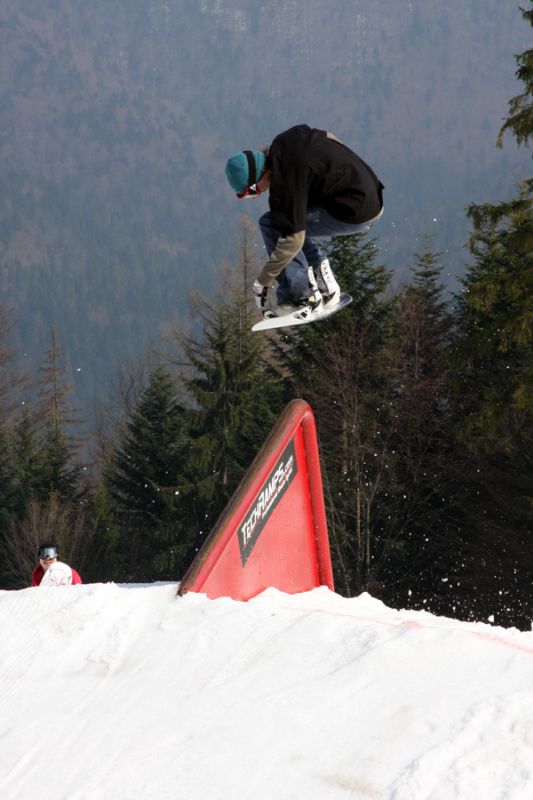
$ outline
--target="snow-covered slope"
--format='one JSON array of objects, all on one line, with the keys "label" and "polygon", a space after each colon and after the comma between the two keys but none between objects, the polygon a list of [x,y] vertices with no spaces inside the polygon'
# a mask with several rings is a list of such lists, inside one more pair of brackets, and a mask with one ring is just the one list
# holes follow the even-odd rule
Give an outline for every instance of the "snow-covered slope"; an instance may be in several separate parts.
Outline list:
[{"label": "snow-covered slope", "polygon": [[272,590],[245,604],[225,599],[211,601],[198,594],[177,598],[174,585],[120,586],[111,584],[0,593],[0,797],[4,800],[324,800],[383,798],[394,800],[530,800],[533,796],[533,634],[453,621],[423,613],[392,610],[366,595],[349,600],[322,589],[292,597]]}]

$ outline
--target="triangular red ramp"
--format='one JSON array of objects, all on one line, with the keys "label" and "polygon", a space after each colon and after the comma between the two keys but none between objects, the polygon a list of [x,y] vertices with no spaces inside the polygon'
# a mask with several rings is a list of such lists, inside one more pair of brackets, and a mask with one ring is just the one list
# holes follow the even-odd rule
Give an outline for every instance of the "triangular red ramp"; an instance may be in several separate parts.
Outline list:
[{"label": "triangular red ramp", "polygon": [[179,595],[191,591],[204,593],[211,598],[226,596],[239,600],[248,600],[270,586],[289,593],[303,592],[322,585],[334,589],[315,420],[310,406],[304,400],[294,400],[286,408],[187,572],[180,583]]}]

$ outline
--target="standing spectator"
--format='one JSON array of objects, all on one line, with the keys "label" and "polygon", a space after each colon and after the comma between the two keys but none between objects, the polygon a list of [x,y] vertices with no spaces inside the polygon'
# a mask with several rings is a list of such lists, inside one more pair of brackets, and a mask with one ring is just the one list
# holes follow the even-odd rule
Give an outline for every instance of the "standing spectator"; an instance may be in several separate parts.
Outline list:
[{"label": "standing spectator", "polygon": [[58,549],[55,543],[49,541],[41,543],[38,550],[39,564],[34,570],[32,574],[32,586],[54,586],[78,584],[84,583],[77,571],[66,564],[58,560]]}]

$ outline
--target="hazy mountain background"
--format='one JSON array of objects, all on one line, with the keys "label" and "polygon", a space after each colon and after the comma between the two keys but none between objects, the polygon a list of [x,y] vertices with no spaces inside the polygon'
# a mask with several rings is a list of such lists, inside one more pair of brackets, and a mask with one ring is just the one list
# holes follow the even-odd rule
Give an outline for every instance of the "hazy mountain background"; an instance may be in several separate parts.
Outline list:
[{"label": "hazy mountain background", "polygon": [[464,246],[468,231],[465,210],[467,204],[507,200],[529,170],[529,155],[509,138],[502,151],[494,146],[510,97],[520,92],[513,55],[529,46],[530,30],[521,18],[518,1],[504,0],[273,0],[267,4],[250,0],[39,0],[0,1],[0,285],[3,299],[15,312],[13,339],[28,367],[40,362],[55,325],[80,402],[86,407],[107,388],[122,360],[144,350],[146,343],[158,341],[167,319],[187,313],[187,293],[194,284],[211,291],[223,260],[234,255],[238,216],[244,210],[255,219],[264,209],[264,201],[244,206],[234,199],[222,173],[226,158],[235,151],[267,143],[280,131],[300,121],[332,130],[372,165],[385,184],[386,215],[375,227],[385,264],[404,276],[423,232],[433,234],[433,247],[443,252],[450,287],[455,288],[468,256]]}]

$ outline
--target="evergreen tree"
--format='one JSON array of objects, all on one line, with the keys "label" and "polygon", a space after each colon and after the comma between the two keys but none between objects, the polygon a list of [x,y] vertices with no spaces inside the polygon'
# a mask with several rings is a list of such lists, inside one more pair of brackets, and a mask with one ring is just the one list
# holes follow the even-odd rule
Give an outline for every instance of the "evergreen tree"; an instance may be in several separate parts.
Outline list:
[{"label": "evergreen tree", "polygon": [[202,303],[198,313],[202,321],[202,335],[198,338],[181,335],[181,345],[190,369],[182,375],[183,384],[193,402],[192,444],[189,473],[195,484],[194,506],[198,530],[207,533],[228,501],[283,408],[283,403],[280,380],[268,370],[264,359],[265,339],[251,332],[253,318],[247,305],[247,294],[241,289],[232,287],[227,300],[213,305]]},{"label": "evergreen tree", "polygon": [[74,416],[67,400],[71,387],[64,382],[66,369],[62,362],[62,355],[55,331],[51,330],[51,347],[46,351],[39,384],[39,393],[40,409],[38,417],[42,422],[43,431],[42,436],[41,471],[40,480],[48,495],[56,494],[59,498],[68,499],[73,498],[78,493],[81,472],[79,466],[74,463],[76,452],[81,442],[68,432],[78,421]]},{"label": "evergreen tree", "polygon": [[475,261],[464,279],[464,290],[459,299],[459,316],[460,336],[457,353],[462,365],[461,376],[471,390],[465,392],[464,412],[469,437],[477,437],[488,448],[497,443],[508,452],[529,434],[533,409],[533,228],[532,183],[525,185],[517,201],[498,205],[472,206],[468,213],[475,226],[469,242]]},{"label": "evergreen tree", "polygon": [[[522,182],[518,196],[514,200],[496,205],[472,205],[468,212],[474,227],[469,246],[476,261],[464,282],[465,288],[461,300],[461,324],[463,345],[459,353],[480,379],[480,397],[466,413],[470,436],[477,430],[491,448],[497,438],[502,447],[505,427],[511,435],[505,449],[513,448],[515,435],[520,439],[522,430],[528,430],[533,408],[533,365],[532,361],[533,333],[533,213],[532,200],[533,182],[531,178]],[[519,145],[528,142],[533,135],[533,50],[529,49],[515,57],[518,63],[517,78],[525,83],[524,93],[510,100],[510,115],[502,127],[498,141],[500,147],[506,131],[511,129]],[[520,9],[524,18],[533,26],[533,7],[528,10]]]},{"label": "evergreen tree", "polygon": [[32,495],[44,501],[48,493],[48,484],[45,477],[44,450],[38,436],[35,420],[29,409],[25,407],[21,417],[14,426],[12,438],[13,442],[14,465],[17,482],[17,495],[16,512],[19,517],[23,515],[26,501]]},{"label": "evergreen tree", "polygon": [[[90,557],[85,559],[84,572],[83,577],[85,582],[98,582],[124,579],[125,559],[121,547],[121,535],[120,516],[117,505],[112,499],[108,483],[103,476],[93,488],[88,500],[87,517],[93,533]],[[127,550],[127,543],[124,539],[123,546]]]},{"label": "evergreen tree", "polygon": [[[471,205],[468,214],[474,226],[469,245],[475,261],[467,273],[458,306],[456,339],[452,361],[455,375],[453,404],[457,418],[458,441],[470,458],[464,462],[459,494],[461,506],[459,512],[465,536],[457,545],[455,554],[463,599],[470,607],[472,616],[478,618],[491,613],[499,623],[529,627],[533,610],[530,597],[530,579],[533,566],[531,542],[533,463],[531,458],[533,433],[533,236],[532,201],[533,179],[524,180],[515,199],[495,205]],[[517,77],[525,83],[524,92],[509,102],[510,115],[499,133],[498,146],[502,145],[505,132],[512,131],[519,145],[527,143],[533,135],[533,49],[517,55]],[[533,11],[522,9],[523,17],[533,25]]]},{"label": "evergreen tree", "polygon": [[7,579],[5,557],[7,541],[7,531],[10,518],[13,513],[16,502],[16,493],[14,467],[11,443],[4,424],[0,420],[0,547],[2,551],[2,556],[0,559],[0,586],[5,588]]},{"label": "evergreen tree", "polygon": [[488,607],[501,624],[527,625],[528,614],[532,612],[530,597],[530,576],[533,565],[531,545],[533,462],[533,227],[530,187],[526,185],[517,201],[497,205],[472,206],[469,213],[474,226],[470,244],[475,261],[464,279],[464,290],[459,299],[457,336],[454,350],[455,400],[459,441],[470,455],[470,469],[463,474],[461,511],[468,538],[457,551],[463,570],[463,592],[469,595],[473,609]]},{"label": "evergreen tree", "polygon": [[123,580],[153,580],[157,578],[175,578],[177,570],[183,570],[190,552],[192,532],[182,494],[188,489],[185,474],[189,446],[187,413],[177,399],[175,383],[168,369],[161,365],[152,373],[149,383],[127,423],[125,434],[119,444],[107,472],[107,486],[115,505],[120,531],[113,558]]},{"label": "evergreen tree", "polygon": [[80,468],[72,464],[72,453],[63,430],[47,426],[42,447],[42,468],[40,479],[44,486],[48,496],[55,495],[66,500],[74,498],[80,489]]},{"label": "evergreen tree", "polygon": [[[524,83],[524,92],[513,98],[509,103],[509,116],[500,130],[497,144],[502,147],[505,132],[509,130],[513,133],[519,145],[526,144],[533,136],[533,49],[529,49],[515,56],[518,66],[516,77]],[[523,17],[533,26],[533,7],[530,0],[530,10],[520,9]]]},{"label": "evergreen tree", "polygon": [[39,413],[32,413],[25,404],[20,421],[15,422],[10,437],[13,470],[14,500],[5,535],[5,548],[9,558],[9,583],[15,588],[27,585],[39,541],[45,538],[54,538],[60,545],[64,558],[73,557],[78,564],[82,563],[84,554],[90,546],[90,526],[87,522],[83,497],[85,493],[80,484],[81,468],[74,463],[76,450],[75,441],[67,438],[66,428],[73,422],[66,399],[69,389],[64,385],[63,378],[65,370],[61,363],[61,352],[53,330],[52,343],[46,354],[39,384]]},{"label": "evergreen tree", "polygon": [[12,449],[11,438],[4,424],[0,421],[0,531],[4,530],[6,519],[13,510],[16,496],[15,489],[15,467]]},{"label": "evergreen tree", "polygon": [[[8,525],[12,514],[16,512],[17,502],[17,477],[11,430],[13,409],[16,405],[14,389],[23,382],[21,376],[16,373],[12,366],[12,362],[16,352],[9,344],[9,337],[13,322],[11,313],[4,305],[0,304],[0,545],[4,555],[6,552]],[[0,560],[0,586],[5,585],[6,575],[3,556]]]},{"label": "evergreen tree", "polygon": [[290,329],[277,336],[275,354],[280,371],[287,374],[287,387],[292,396],[301,396],[309,402],[316,416],[322,457],[327,510],[337,584],[349,595],[365,590],[379,591],[381,557],[391,531],[381,517],[377,500],[394,458],[389,441],[390,411],[383,399],[388,379],[388,366],[383,356],[391,333],[392,305],[385,296],[391,274],[382,266],[375,263],[377,253],[376,242],[357,236],[335,238],[327,250],[341,285],[355,298],[346,310],[324,323]]},{"label": "evergreen tree", "polygon": [[386,602],[424,606],[437,611],[447,611],[447,597],[440,596],[443,588],[441,581],[447,578],[450,570],[449,554],[456,528],[451,523],[455,470],[449,468],[454,462],[452,423],[449,395],[448,351],[452,328],[452,318],[443,295],[441,256],[431,250],[428,238],[423,239],[423,251],[416,256],[412,282],[399,292],[395,303],[394,330],[386,356],[389,362],[392,380],[387,401],[391,409],[391,423],[395,454],[394,480],[387,486],[387,496],[382,499],[382,512],[387,510],[394,527],[394,534],[384,564]]}]

